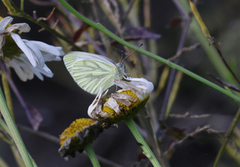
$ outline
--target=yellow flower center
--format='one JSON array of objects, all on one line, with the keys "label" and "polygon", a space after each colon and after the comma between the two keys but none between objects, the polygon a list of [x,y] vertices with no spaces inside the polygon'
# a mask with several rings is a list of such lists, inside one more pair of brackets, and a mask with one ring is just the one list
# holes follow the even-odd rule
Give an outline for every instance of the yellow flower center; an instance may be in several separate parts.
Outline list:
[{"label": "yellow flower center", "polygon": [[[136,102],[130,101],[131,102],[131,106],[127,106],[116,100],[120,107],[125,111],[127,111],[135,107],[140,101],[138,97],[130,90],[126,90],[119,93],[120,94],[127,94],[132,97],[138,100]],[[115,111],[111,108],[107,106],[103,106],[103,112],[105,112],[111,115],[108,117],[113,118],[115,115]],[[107,104],[108,100],[108,98],[106,101]],[[112,98],[111,96],[110,98]]]},{"label": "yellow flower center", "polygon": [[[2,45],[3,57],[7,57],[11,59],[15,56],[21,56],[19,55],[23,53],[21,49],[20,49],[12,38],[9,33],[5,33],[5,42],[3,46]],[[18,33],[18,29],[16,29],[11,32],[13,33]],[[0,16],[0,21],[4,18]],[[10,26],[12,24],[9,24],[6,28]]]},{"label": "yellow flower center", "polygon": [[60,136],[59,134],[60,140],[60,145],[62,146],[67,139],[72,136],[75,136],[75,134],[77,131],[81,131],[84,128],[88,126],[90,126],[96,122],[95,120],[84,118],[80,118],[82,119],[78,119],[76,120],[66,129],[64,131]]},{"label": "yellow flower center", "polygon": [[137,97],[135,93],[134,93],[130,90],[126,90],[119,93],[122,94],[127,94],[136,99],[138,100],[135,102],[131,101],[132,105],[131,106],[127,106],[119,102],[117,103],[125,110],[129,110],[135,107],[140,101],[138,97]]},{"label": "yellow flower center", "polygon": [[2,48],[3,53],[3,57],[7,57],[11,59],[15,56],[21,56],[19,55],[23,53],[21,49],[19,48],[15,42],[11,37],[10,35],[6,35],[5,42],[5,43]]}]

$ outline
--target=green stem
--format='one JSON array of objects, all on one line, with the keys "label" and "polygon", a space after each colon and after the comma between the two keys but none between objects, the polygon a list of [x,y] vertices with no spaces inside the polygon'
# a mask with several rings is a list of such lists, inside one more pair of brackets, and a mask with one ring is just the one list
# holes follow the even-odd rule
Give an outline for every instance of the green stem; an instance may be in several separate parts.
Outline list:
[{"label": "green stem", "polygon": [[141,148],[143,149],[143,153],[151,162],[154,167],[161,167],[161,166],[157,159],[151,150],[142,136],[139,131],[137,127],[132,118],[126,120],[124,120],[130,130],[134,136],[137,141],[137,142],[141,144]]},{"label": "green stem", "polygon": [[33,164],[29,155],[23,142],[21,137],[13,120],[9,110],[6,103],[5,99],[2,92],[2,90],[0,87],[0,108],[2,115],[3,116],[10,131],[12,137],[22,157],[24,162],[27,167],[33,167]]},{"label": "green stem", "polygon": [[136,46],[126,41],[125,41],[108,30],[103,26],[100,24],[98,24],[88,19],[79,13],[65,1],[63,0],[59,0],[60,3],[64,6],[72,13],[78,18],[84,22],[97,29],[105,34],[115,40],[121,44],[139,52],[154,59],[163,63],[166,64],[172,68],[176,69],[183,72],[184,74],[188,75],[193,78],[199,81],[204,83],[209,86],[223,93],[237,101],[240,102],[240,98],[222,88],[215,84],[203,78],[184,68],[165,59],[143,49],[139,48]]},{"label": "green stem", "polygon": [[213,167],[217,167],[221,157],[224,151],[226,146],[229,141],[235,127],[238,122],[238,121],[240,118],[240,108],[239,108],[234,118],[228,131],[227,134],[226,138],[219,151],[215,160]]},{"label": "green stem", "polygon": [[36,24],[40,26],[44,29],[48,31],[57,37],[63,40],[72,46],[74,49],[79,50],[80,50],[79,47],[78,47],[70,40],[53,29],[47,26],[47,25],[40,21],[35,20],[35,19],[22,11],[20,12],[20,16],[25,18]]},{"label": "green stem", "polygon": [[0,126],[3,127],[4,130],[11,136],[10,132],[6,124],[5,123],[1,117],[0,120]]},{"label": "green stem", "polygon": [[[18,8],[11,0],[2,0],[4,4],[7,8],[9,12],[13,15],[20,17],[23,17],[32,22],[42,27],[43,29],[48,31],[57,37],[63,40],[72,46],[74,49],[79,50],[81,49],[79,47],[75,45],[75,43],[59,33],[42,22],[35,19],[29,15],[24,12],[23,10]],[[23,3],[22,5],[23,0],[21,2],[21,8],[22,8]]]},{"label": "green stem", "polygon": [[21,0],[20,10],[24,11],[24,0]]},{"label": "green stem", "polygon": [[87,144],[84,149],[85,149],[86,152],[90,159],[92,163],[93,167],[100,167],[99,161],[98,160],[90,144]]}]

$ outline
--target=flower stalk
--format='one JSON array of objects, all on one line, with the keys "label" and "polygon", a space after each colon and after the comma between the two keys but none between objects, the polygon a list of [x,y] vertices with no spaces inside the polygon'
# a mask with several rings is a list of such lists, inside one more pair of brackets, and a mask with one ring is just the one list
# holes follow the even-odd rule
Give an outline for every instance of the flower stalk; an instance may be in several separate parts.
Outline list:
[{"label": "flower stalk", "polygon": [[132,118],[130,118],[125,120],[124,120],[130,130],[137,141],[137,142],[141,144],[141,148],[143,149],[143,153],[151,162],[154,167],[161,167],[161,166],[157,159],[153,153],[144,139],[140,133],[137,127]]},{"label": "flower stalk", "polygon": [[95,153],[92,148],[91,144],[87,144],[84,149],[85,149],[86,152],[90,159],[92,163],[93,167],[100,167],[100,165]]}]

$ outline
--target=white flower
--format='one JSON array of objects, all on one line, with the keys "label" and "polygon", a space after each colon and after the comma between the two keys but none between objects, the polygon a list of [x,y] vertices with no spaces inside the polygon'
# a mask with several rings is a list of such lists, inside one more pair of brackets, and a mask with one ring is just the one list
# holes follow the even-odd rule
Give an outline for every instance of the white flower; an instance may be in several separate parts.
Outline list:
[{"label": "white flower", "polygon": [[10,25],[13,19],[13,18],[9,16],[2,19],[0,17],[0,58],[5,62],[7,67],[12,67],[18,75],[22,81],[30,80],[34,77],[34,73],[39,79],[43,80],[42,74],[48,77],[52,77],[53,75],[52,71],[46,66],[45,62],[52,61],[61,61],[60,55],[61,57],[64,53],[61,47],[56,47],[42,42],[30,40],[22,39],[18,34],[25,32],[29,32],[30,28],[28,24],[22,23],[14,24]]},{"label": "white flower", "polygon": [[121,89],[116,92],[111,94],[111,97],[105,100],[103,97],[104,97],[106,93],[102,96],[102,89],[101,89],[92,103],[89,107],[88,110],[88,115],[92,118],[97,120],[103,123],[107,126],[117,123],[121,122],[121,121],[133,116],[141,110],[141,109],[146,103],[149,98],[150,94],[153,89],[154,88],[152,83],[143,78],[129,78],[131,77],[127,78],[128,81],[119,80],[115,80],[114,83],[115,84],[121,88]]},{"label": "white flower", "polygon": [[134,78],[128,77],[127,80],[131,81],[129,82],[125,82],[121,80],[115,80],[114,83],[115,84],[123,89],[118,91],[119,93],[126,90],[130,90],[135,93],[137,97],[141,100],[143,100],[146,96],[150,94],[154,88],[153,84],[154,83],[150,82],[144,78]]}]

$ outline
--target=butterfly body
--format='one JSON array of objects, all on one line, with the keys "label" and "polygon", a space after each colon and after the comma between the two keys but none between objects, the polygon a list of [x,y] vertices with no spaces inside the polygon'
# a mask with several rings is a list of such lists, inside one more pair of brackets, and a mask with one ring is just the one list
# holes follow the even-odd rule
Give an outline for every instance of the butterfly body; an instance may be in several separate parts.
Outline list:
[{"label": "butterfly body", "polygon": [[114,80],[117,79],[121,80],[125,75],[126,77],[126,72],[124,64],[122,62],[118,63],[116,63],[110,59],[106,57],[104,57],[100,55],[83,52],[79,52],[75,51],[77,52],[71,52],[65,56],[64,57],[63,59],[66,67],[73,78],[78,85],[84,90],[92,94],[97,94],[101,86],[103,92],[114,84]]}]

